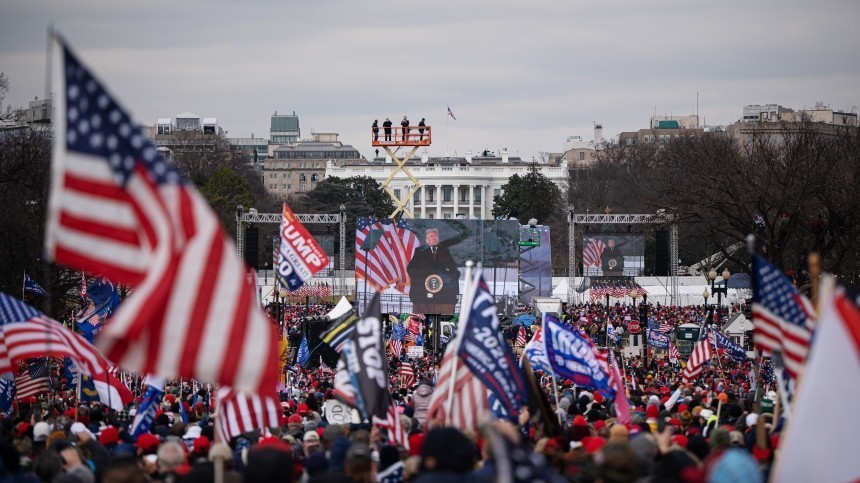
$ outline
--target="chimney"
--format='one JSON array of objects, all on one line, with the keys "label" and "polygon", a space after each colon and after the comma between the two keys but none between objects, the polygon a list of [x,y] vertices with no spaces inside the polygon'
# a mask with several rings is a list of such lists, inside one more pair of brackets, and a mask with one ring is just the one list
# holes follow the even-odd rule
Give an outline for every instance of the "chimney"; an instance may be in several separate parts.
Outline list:
[{"label": "chimney", "polygon": [[501,162],[504,163],[508,163],[509,161],[508,152],[507,148],[503,148],[501,151]]},{"label": "chimney", "polygon": [[465,156],[466,162],[469,164],[471,164],[472,160],[472,152],[471,150],[467,150]]},{"label": "chimney", "polygon": [[597,145],[603,142],[603,129],[602,124],[595,124],[594,131],[594,144]]}]

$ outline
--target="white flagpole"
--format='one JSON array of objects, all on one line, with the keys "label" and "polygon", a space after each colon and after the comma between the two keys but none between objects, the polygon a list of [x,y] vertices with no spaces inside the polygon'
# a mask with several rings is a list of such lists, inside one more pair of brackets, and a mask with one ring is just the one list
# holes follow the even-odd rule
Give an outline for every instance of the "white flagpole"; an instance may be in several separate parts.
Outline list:
[{"label": "white flagpole", "polygon": [[[461,302],[461,307],[460,311],[462,324],[459,328],[457,335],[446,349],[446,352],[450,350],[457,351],[462,336],[468,325],[468,318],[470,314],[471,305],[474,298],[473,288],[476,282],[473,279],[473,272],[474,262],[469,259],[466,263],[466,274],[464,290],[465,296]],[[450,425],[454,394],[455,378],[457,370],[458,357],[453,353],[452,369],[450,373],[449,380],[448,397],[445,415],[446,425]]]}]

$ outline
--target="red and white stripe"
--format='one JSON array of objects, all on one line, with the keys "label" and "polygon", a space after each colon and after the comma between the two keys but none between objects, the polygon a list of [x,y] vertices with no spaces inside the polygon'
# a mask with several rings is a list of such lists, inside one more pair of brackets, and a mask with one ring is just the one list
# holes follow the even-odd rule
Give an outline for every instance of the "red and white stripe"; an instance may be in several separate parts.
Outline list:
[{"label": "red and white stripe", "polygon": [[402,349],[402,340],[390,339],[389,344],[391,352],[394,357],[399,359]]},{"label": "red and white stripe", "polygon": [[583,259],[583,267],[600,268],[601,266],[601,259],[602,253],[607,246],[598,238],[584,238]]},{"label": "red and white stripe", "polygon": [[[363,279],[372,286],[374,290],[381,292],[393,284],[398,291],[408,294],[409,277],[407,270],[407,266],[420,242],[417,236],[411,230],[396,227],[395,223],[381,223],[377,222],[365,229],[357,232],[356,239],[355,259],[356,279]],[[372,228],[383,230],[383,235],[374,249],[366,253],[361,247],[364,240]]]},{"label": "red and white stripe", "polygon": [[16,388],[16,399],[23,399],[45,393],[50,391],[49,380],[47,376],[32,378],[26,370],[23,373],[15,378]]},{"label": "red and white stripe", "polygon": [[[797,377],[804,365],[808,354],[812,335],[812,331],[807,327],[784,322],[761,304],[752,305],[753,319],[755,323],[755,343],[761,350],[769,352],[781,352],[783,363],[787,372],[792,377]],[[805,307],[808,313],[814,313],[812,306]],[[803,301],[808,304],[804,296]]]},{"label": "red and white stripe", "polygon": [[403,427],[400,415],[397,410],[397,406],[391,401],[386,412],[386,426],[388,430],[390,440],[397,445],[402,446],[409,451],[410,448],[408,435]]},{"label": "red and white stripe", "polygon": [[696,379],[703,370],[704,364],[712,358],[712,347],[710,342],[706,339],[697,342],[694,347],[689,360],[682,374],[682,379],[684,383],[688,383]]},{"label": "red and white stripe", "polygon": [[524,326],[520,326],[515,344],[516,346],[520,347],[524,346],[527,342],[525,327]]},{"label": "red and white stripe", "polygon": [[279,426],[280,406],[276,398],[269,396],[260,396],[256,394],[248,394],[236,392],[231,388],[221,387],[218,391],[218,407],[215,420],[215,427],[222,442],[228,442],[234,437],[250,431]]},{"label": "red and white stripe", "polygon": [[[153,156],[154,148],[136,126],[114,133],[125,146],[137,154],[137,166],[125,185],[119,185],[106,158],[68,150],[66,136],[67,92],[64,75],[56,75],[57,109],[52,174],[45,247],[49,260],[103,275],[114,281],[135,286],[135,294],[125,300],[101,334],[98,344],[109,360],[137,373],[153,373],[169,378],[190,377],[257,393],[274,387],[277,377],[277,344],[273,327],[255,302],[256,290],[245,276],[245,268],[232,243],[206,200],[192,186],[169,183],[157,184],[142,165],[141,158]],[[60,43],[55,50],[62,56],[65,47]],[[67,72],[62,64],[57,72]]]},{"label": "red and white stripe", "polygon": [[410,362],[403,362],[400,369],[399,373],[401,377],[401,387],[408,388],[414,384],[415,380],[415,375],[414,370]]},{"label": "red and white stripe", "polygon": [[[489,396],[487,388],[477,379],[462,361],[458,361],[456,375],[452,378],[453,361],[458,358],[455,344],[449,344],[439,370],[439,377],[431,397],[430,405],[425,418],[429,427],[442,426],[451,426],[463,430],[469,429],[476,430],[489,419],[490,415],[488,400]],[[447,408],[449,397],[449,387],[454,384],[454,394],[453,403],[449,414]]]},{"label": "red and white stripe", "polygon": [[675,363],[679,360],[680,360],[681,355],[677,348],[674,344],[670,344],[669,349],[669,358],[670,362]]}]

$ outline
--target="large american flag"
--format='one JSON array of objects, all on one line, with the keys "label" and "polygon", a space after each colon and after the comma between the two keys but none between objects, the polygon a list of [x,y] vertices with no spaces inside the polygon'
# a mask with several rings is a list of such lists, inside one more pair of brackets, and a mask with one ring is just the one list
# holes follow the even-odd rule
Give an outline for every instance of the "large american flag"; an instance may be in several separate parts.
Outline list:
[{"label": "large american flag", "polygon": [[754,340],[756,345],[764,351],[781,353],[786,372],[794,379],[805,363],[809,349],[814,321],[814,310],[810,303],[791,283],[790,279],[777,268],[760,257],[755,256],[753,262],[754,267],[753,288],[752,317],[755,328]]},{"label": "large american flag", "polygon": [[[490,416],[489,402],[489,392],[487,388],[459,358],[458,353],[459,340],[462,336],[462,331],[459,331],[452,342],[448,344],[439,369],[436,384],[425,419],[429,422],[428,426],[451,426],[463,430],[469,429],[477,431],[481,424],[485,423]],[[449,391],[453,383],[454,396],[449,413],[448,409]],[[454,366],[456,360],[456,374],[452,374]]]},{"label": "large american flag", "polygon": [[161,155],[129,115],[58,37],[55,51],[60,56],[55,88],[56,103],[54,151],[45,247],[49,260],[103,275],[113,281],[135,286],[134,294],[124,302],[100,337],[99,344],[108,358],[129,370],[160,375],[168,378],[186,377],[209,381],[252,393],[273,390],[277,377],[277,342],[273,327],[255,302],[256,290],[246,276],[244,265],[207,201],[181,177],[175,166]]},{"label": "large american flag", "polygon": [[271,396],[262,396],[255,394],[239,393],[230,388],[223,387],[218,390],[218,406],[215,427],[222,441],[229,441],[231,438],[253,430],[280,426],[279,417],[281,413],[280,405],[277,399]]},{"label": "large american flag", "polygon": [[606,245],[598,238],[590,238],[586,237],[584,240],[583,255],[583,266],[586,268],[591,268],[600,269],[602,265],[601,257]]},{"label": "large american flag", "polygon": [[28,361],[27,366],[15,380],[17,391],[16,399],[22,399],[41,394],[50,391],[49,376],[47,361],[44,357]]},{"label": "large american flag", "polygon": [[707,335],[703,333],[701,338],[694,346],[690,357],[682,374],[682,379],[684,383],[688,383],[696,379],[703,370],[705,364],[712,358],[712,346],[708,339]]},{"label": "large american flag", "polygon": [[[355,266],[356,280],[365,280],[376,292],[382,292],[392,285],[399,292],[407,295],[410,280],[407,271],[407,266],[420,242],[419,238],[409,229],[405,220],[399,220],[395,222],[389,219],[381,219],[361,217],[357,221],[356,230]],[[362,249],[365,239],[372,235],[374,240],[378,237],[378,242],[373,249],[366,251]]]}]

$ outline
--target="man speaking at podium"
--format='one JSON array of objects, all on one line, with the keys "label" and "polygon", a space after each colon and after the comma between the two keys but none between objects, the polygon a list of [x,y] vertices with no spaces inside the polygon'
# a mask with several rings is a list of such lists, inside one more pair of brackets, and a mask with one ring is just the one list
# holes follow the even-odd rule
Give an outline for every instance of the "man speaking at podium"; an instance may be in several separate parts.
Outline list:
[{"label": "man speaking at podium", "polygon": [[407,267],[411,286],[409,295],[414,307],[412,312],[423,314],[453,314],[459,290],[459,280],[460,274],[457,264],[451,255],[447,247],[439,243],[439,229],[431,228],[425,231],[425,244],[416,249]]}]

